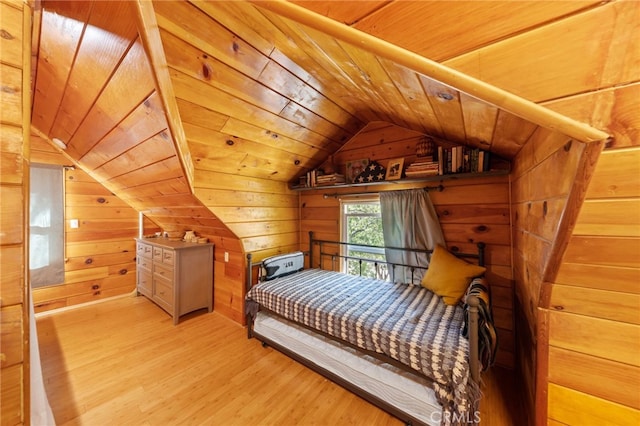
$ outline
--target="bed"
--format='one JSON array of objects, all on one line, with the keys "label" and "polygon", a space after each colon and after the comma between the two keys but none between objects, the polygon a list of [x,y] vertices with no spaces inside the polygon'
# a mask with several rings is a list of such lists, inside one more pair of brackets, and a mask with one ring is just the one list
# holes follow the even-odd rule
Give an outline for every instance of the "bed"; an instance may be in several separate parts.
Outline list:
[{"label": "bed", "polygon": [[[454,256],[441,247],[431,251],[410,250],[427,255],[431,268],[424,264],[381,265],[376,261],[339,255],[334,248],[346,243],[316,240],[310,232],[310,247],[308,253],[298,252],[272,257],[254,264],[248,254],[246,308],[249,338],[254,338],[284,353],[409,424],[444,424],[475,423],[479,422],[480,373],[493,363],[496,341],[492,323],[488,287],[483,277],[484,244],[478,244],[478,253],[468,254],[458,253]],[[347,274],[326,269],[336,269],[336,263],[345,260],[375,263],[375,272],[383,268],[390,277],[398,267],[412,272],[409,282]],[[465,278],[463,287],[458,282],[457,297],[424,282],[436,282],[447,269]],[[254,284],[254,268],[258,268],[258,283]],[[461,258],[476,260],[477,265],[467,262]],[[303,268],[307,254],[309,268]],[[314,263],[316,252],[319,259]]]}]

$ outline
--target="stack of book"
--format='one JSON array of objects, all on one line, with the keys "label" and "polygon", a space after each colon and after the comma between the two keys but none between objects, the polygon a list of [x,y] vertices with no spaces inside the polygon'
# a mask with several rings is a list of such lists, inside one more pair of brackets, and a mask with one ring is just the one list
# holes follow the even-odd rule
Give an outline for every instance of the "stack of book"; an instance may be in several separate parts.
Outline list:
[{"label": "stack of book", "polygon": [[315,177],[315,186],[326,186],[342,184],[346,182],[344,175],[336,173],[331,174],[321,174],[323,175],[317,174]]},{"label": "stack of book", "polygon": [[439,168],[438,161],[434,160],[432,156],[428,156],[426,157],[421,157],[420,160],[413,163],[405,170],[405,174],[407,178],[420,178],[430,176],[439,175]]},{"label": "stack of book", "polygon": [[291,187],[292,189],[297,188],[312,188],[318,186],[329,186],[334,185],[345,184],[346,182],[345,175],[336,173],[329,174],[325,174],[320,170],[312,170],[303,175],[299,177],[299,181],[297,185]]}]

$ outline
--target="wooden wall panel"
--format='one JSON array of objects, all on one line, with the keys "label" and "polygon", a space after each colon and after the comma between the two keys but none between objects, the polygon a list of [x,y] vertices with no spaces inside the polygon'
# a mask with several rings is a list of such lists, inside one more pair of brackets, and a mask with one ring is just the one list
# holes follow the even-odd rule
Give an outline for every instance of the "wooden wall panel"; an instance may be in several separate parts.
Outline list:
[{"label": "wooden wall panel", "polygon": [[566,387],[550,384],[549,387],[549,415],[550,419],[566,424],[594,425],[611,424],[623,426],[629,425],[630,426],[638,424],[640,420],[639,412],[624,405],[613,403],[604,399],[598,398],[589,393],[582,393]]},{"label": "wooden wall panel", "polygon": [[635,140],[636,147],[624,149],[614,149],[605,151],[601,156],[598,162],[595,174],[589,186],[587,195],[587,199],[592,200],[610,198],[623,199],[627,197],[636,197],[640,192],[640,182],[637,178],[640,174],[640,150],[636,149],[640,142],[640,133]]},{"label": "wooden wall panel", "polygon": [[547,107],[565,115],[600,128],[606,129],[613,139],[608,144],[608,148],[623,148],[636,145],[640,137],[640,117],[634,113],[640,93],[640,83],[636,82],[626,85],[614,86],[583,93],[570,97],[557,99],[544,103]]},{"label": "wooden wall panel", "polygon": [[[354,22],[354,27],[437,61],[442,61],[494,43],[513,34],[518,34],[537,26],[542,22],[549,22],[597,3],[593,1],[549,2],[523,1],[516,4],[499,2],[492,4],[490,8],[474,2],[467,3],[432,1],[410,2],[392,2],[384,7],[376,7],[372,12],[357,20],[353,20],[357,12],[366,13],[366,7],[357,8],[351,3],[345,3],[341,10],[335,6],[331,7],[325,2],[306,2],[300,2],[306,7],[346,23]],[[466,21],[474,18],[474,31],[467,31]],[[455,42],[442,43],[441,40],[455,40]],[[365,2],[374,7],[376,2]],[[458,20],[461,16],[465,17],[462,23]],[[428,13],[423,13],[426,8]]]},{"label": "wooden wall panel", "polygon": [[[640,367],[600,358],[574,351],[553,346],[549,351],[549,380],[558,385],[602,398],[640,410],[640,393],[636,392],[640,385]],[[598,385],[594,387],[594,377]]]},{"label": "wooden wall panel", "polygon": [[516,157],[513,166],[512,207],[515,292],[518,307],[523,310],[516,315],[516,350],[519,370],[523,375],[526,404],[529,410],[533,413],[537,365],[541,361],[536,358],[538,338],[538,310],[545,273],[554,245],[559,233],[568,231],[562,227],[562,218],[570,215],[567,211],[569,198],[572,191],[577,169],[584,151],[584,146],[554,132],[547,131],[535,133]]},{"label": "wooden wall panel", "polygon": [[[634,206],[640,199],[640,191],[637,159],[640,155],[640,140],[635,139],[631,148],[605,150],[601,156],[557,276],[551,291],[550,304],[551,311],[549,361],[549,387],[559,391],[549,393],[549,417],[562,421],[563,416],[577,415],[562,408],[566,396],[589,402],[590,408],[587,414],[592,419],[604,419],[622,424],[634,422],[640,417],[640,405],[637,390],[640,385],[640,321],[637,316],[640,311],[640,265],[637,258],[640,242],[637,230],[640,225],[640,216]],[[579,359],[584,373],[576,372],[573,380],[561,371],[568,361]],[[585,331],[600,336],[586,344]],[[603,386],[587,387],[586,383],[603,382]]]},{"label": "wooden wall panel", "polygon": [[[582,316],[569,313],[551,311],[550,318],[550,346],[562,348],[631,365],[640,366],[640,358],[639,354],[640,344],[640,328],[635,324],[626,323],[618,320],[607,320],[591,316]],[[599,336],[596,340],[590,337],[595,335]]]},{"label": "wooden wall panel", "polygon": [[[507,88],[525,98],[539,102],[591,91],[595,88],[608,87],[639,81],[640,41],[630,35],[638,32],[640,23],[637,18],[640,6],[637,2],[613,2],[601,7],[592,9],[512,37],[444,62],[448,65],[467,74],[480,77],[485,81],[500,87]],[[522,57],[522,49],[537,53]],[[527,78],[512,78],[516,74]],[[575,66],[578,61],[581,65]]]},{"label": "wooden wall panel", "polygon": [[2,118],[0,124],[0,195],[2,202],[0,209],[0,321],[0,416],[2,424],[13,425],[30,424],[30,388],[28,380],[23,380],[30,375],[29,347],[30,342],[28,278],[28,235],[27,230],[29,182],[29,153],[31,69],[30,62],[30,50],[24,47],[30,45],[31,9],[25,1],[0,1],[0,76],[0,106]]},{"label": "wooden wall panel", "polygon": [[2,369],[2,376],[0,379],[0,392],[2,396],[2,421],[12,425],[25,424],[24,418],[23,395],[23,369],[21,364],[18,364]]},{"label": "wooden wall panel", "polygon": [[[300,192],[300,249],[308,250],[308,232],[313,231],[316,238],[330,240],[340,240],[340,197],[354,192],[375,194],[380,191],[414,188],[443,184],[445,188],[442,192],[432,190],[429,194],[439,216],[447,245],[465,252],[476,252],[476,242],[486,242],[487,277],[491,285],[494,299],[494,313],[499,330],[500,344],[497,360],[500,365],[514,367],[513,286],[513,274],[511,264],[511,244],[509,195],[510,191],[509,176],[480,176],[473,178],[448,180],[406,184],[392,183],[387,185],[367,186],[339,189],[328,187]],[[361,145],[365,145],[370,159],[386,158],[410,147],[415,154],[416,134],[395,126],[384,126],[374,122],[372,131],[361,131],[362,138],[353,138],[334,158],[338,170],[342,166],[341,161],[358,158],[364,151]],[[339,196],[323,196],[334,193]],[[412,142],[407,143],[407,134]]]}]

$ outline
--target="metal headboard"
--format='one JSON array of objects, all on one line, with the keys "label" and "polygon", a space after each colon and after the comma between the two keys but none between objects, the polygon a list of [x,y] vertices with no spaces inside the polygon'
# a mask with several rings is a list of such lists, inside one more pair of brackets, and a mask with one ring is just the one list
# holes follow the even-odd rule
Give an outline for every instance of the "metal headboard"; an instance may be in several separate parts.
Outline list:
[{"label": "metal headboard", "polygon": [[[428,269],[428,266],[404,264],[402,263],[392,263],[385,261],[378,261],[378,260],[327,252],[322,249],[325,244],[345,246],[360,248],[358,247],[395,250],[407,252],[423,253],[429,255],[429,259],[434,250],[424,249],[415,249],[402,247],[369,245],[365,244],[357,244],[344,242],[315,239],[313,231],[309,231],[309,248],[308,252],[309,260],[309,264],[310,268],[317,267],[324,270],[323,257],[330,257],[334,265],[336,259],[357,260],[360,264],[360,275],[362,272],[362,262],[374,263],[374,268],[378,269],[378,264],[391,265],[392,268],[403,267],[411,269],[413,279],[413,273],[415,269]],[[469,259],[477,259],[478,265],[484,266],[485,262],[484,253],[485,243],[481,242],[477,243],[478,253],[460,253],[452,249],[452,253],[458,257]],[[317,265],[314,264],[314,255],[313,248],[315,244],[319,246],[319,259]]]}]

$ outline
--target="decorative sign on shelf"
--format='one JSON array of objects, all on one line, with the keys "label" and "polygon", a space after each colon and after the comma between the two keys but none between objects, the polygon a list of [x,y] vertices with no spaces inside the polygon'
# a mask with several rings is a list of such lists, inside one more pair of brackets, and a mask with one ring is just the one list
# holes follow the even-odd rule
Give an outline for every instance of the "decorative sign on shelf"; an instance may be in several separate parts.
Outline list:
[{"label": "decorative sign on shelf", "polygon": [[346,183],[355,183],[355,179],[364,171],[369,163],[369,159],[362,159],[358,160],[348,161],[346,164]]}]

